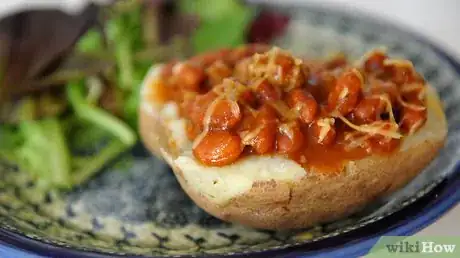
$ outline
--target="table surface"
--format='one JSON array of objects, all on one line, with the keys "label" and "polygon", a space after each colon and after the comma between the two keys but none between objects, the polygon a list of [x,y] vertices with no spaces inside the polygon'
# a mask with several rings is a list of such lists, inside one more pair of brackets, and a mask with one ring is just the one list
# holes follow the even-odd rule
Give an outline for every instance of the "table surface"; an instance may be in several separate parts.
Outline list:
[{"label": "table surface", "polygon": [[[444,49],[454,57],[460,60],[460,22],[460,16],[457,11],[460,10],[460,1],[456,0],[407,0],[403,1],[397,0],[388,0],[384,1],[378,0],[283,0],[283,2],[298,3],[312,2],[325,5],[336,6],[340,6],[344,9],[350,11],[357,10],[366,12],[416,32],[424,36],[437,44]],[[417,233],[417,235],[424,236],[432,236],[436,235],[447,236],[460,236],[460,223],[457,222],[460,217],[460,205],[458,205],[434,223]],[[19,2],[36,5],[39,1],[37,0],[4,0],[0,6],[0,17],[4,12],[5,8],[9,8],[15,2]],[[10,258],[11,257],[27,257],[18,253],[14,253],[9,250],[6,253],[4,247],[0,247],[0,257]],[[251,0],[254,2],[276,2],[281,0]],[[63,0],[53,1],[62,5]],[[46,1],[42,0],[43,2],[52,3],[50,0]],[[75,2],[73,0],[66,1]]]}]

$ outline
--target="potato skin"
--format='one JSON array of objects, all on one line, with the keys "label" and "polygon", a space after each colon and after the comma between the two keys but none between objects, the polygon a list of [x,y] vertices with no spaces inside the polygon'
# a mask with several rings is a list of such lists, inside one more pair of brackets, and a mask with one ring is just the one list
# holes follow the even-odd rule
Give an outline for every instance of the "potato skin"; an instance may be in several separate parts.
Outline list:
[{"label": "potato skin", "polygon": [[436,156],[439,150],[443,147],[447,133],[447,125],[438,95],[430,88],[436,110],[429,110],[430,114],[426,123],[416,134],[407,137],[404,141],[407,148],[386,156],[370,156],[361,160],[349,162],[342,168],[343,172],[336,176],[326,177],[312,171],[300,180],[296,182],[289,182],[272,180],[254,182],[251,189],[245,193],[233,198],[224,205],[218,205],[199,192],[194,186],[187,183],[180,169],[176,167],[173,161],[177,155],[171,148],[166,140],[169,134],[154,110],[140,109],[140,128],[141,136],[147,148],[156,155],[163,158],[172,168],[181,186],[196,204],[212,215],[226,221],[234,222],[256,228],[267,229],[284,229],[303,228],[339,219],[358,211],[375,200],[393,192],[405,185],[422,171]]}]

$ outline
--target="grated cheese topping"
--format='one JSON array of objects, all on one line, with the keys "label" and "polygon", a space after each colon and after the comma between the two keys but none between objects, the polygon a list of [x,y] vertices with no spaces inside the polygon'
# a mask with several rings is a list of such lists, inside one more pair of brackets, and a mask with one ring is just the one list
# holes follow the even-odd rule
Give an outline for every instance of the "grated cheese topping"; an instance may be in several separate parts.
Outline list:
[{"label": "grated cheese topping", "polygon": [[407,108],[412,109],[417,111],[421,111],[426,110],[426,107],[421,105],[418,105],[410,103],[407,102],[402,99],[401,95],[398,95],[397,98],[398,102],[403,106]]},{"label": "grated cheese topping", "polygon": [[253,144],[253,140],[257,137],[264,127],[264,125],[263,124],[259,124],[254,130],[250,131],[242,131],[240,134],[241,139],[243,144],[246,145],[251,145]]},{"label": "grated cheese topping", "polygon": [[335,121],[335,119],[333,118],[322,118],[317,121],[318,126],[322,127],[318,138],[319,142],[321,142],[322,143],[330,130],[332,129],[332,125],[334,125]]},{"label": "grated cheese topping", "polygon": [[284,135],[285,135],[292,141],[294,141],[294,133],[292,128],[292,124],[290,123],[282,123],[278,128],[279,132]]},{"label": "grated cheese topping", "polygon": [[381,94],[375,94],[370,96],[370,98],[376,98],[381,100],[386,104],[385,106],[386,110],[385,111],[389,113],[389,116],[392,123],[396,123],[391,101],[389,95],[385,93]]},{"label": "grated cheese topping", "polygon": [[413,64],[411,61],[403,59],[385,59],[383,63],[386,66],[391,66],[404,67],[412,69],[414,68],[413,65]]},{"label": "grated cheese topping", "polygon": [[409,84],[405,84],[401,85],[400,90],[403,93],[418,92],[417,97],[421,101],[425,99],[426,95],[426,88],[423,84],[419,83],[407,83]]},{"label": "grated cheese topping", "polygon": [[[391,138],[398,139],[402,138],[402,134],[398,132],[399,127],[396,123],[392,123],[387,121],[376,121],[369,124],[359,125],[359,126],[354,124],[347,119],[343,116],[339,114],[338,117],[340,119],[347,125],[353,129],[360,132],[367,133],[371,135],[382,135],[382,136]],[[386,127],[391,127],[388,129],[384,127]]]}]

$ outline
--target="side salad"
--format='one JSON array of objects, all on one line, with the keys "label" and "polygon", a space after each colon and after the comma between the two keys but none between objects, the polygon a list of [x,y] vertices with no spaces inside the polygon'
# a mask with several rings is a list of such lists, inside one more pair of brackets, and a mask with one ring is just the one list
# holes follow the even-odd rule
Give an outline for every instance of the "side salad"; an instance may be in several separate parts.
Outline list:
[{"label": "side salad", "polygon": [[94,23],[79,39],[66,50],[47,58],[48,62],[43,62],[43,71],[47,71],[13,87],[15,80],[6,80],[9,75],[8,62],[0,59],[0,158],[19,166],[20,170],[29,173],[42,188],[68,189],[85,182],[106,164],[135,145],[138,139],[137,130],[137,120],[139,101],[139,89],[142,79],[152,64],[173,59],[179,59],[208,50],[239,45],[249,42],[267,42],[282,31],[288,21],[286,17],[264,11],[236,0],[209,1],[205,0],[159,1],[118,1],[113,5],[99,9]]}]

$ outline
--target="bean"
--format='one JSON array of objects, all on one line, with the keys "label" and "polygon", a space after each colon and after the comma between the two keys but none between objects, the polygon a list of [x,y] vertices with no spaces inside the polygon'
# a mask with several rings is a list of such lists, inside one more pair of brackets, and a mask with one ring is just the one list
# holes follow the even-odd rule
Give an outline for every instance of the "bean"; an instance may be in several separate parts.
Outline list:
[{"label": "bean", "polygon": [[361,91],[362,85],[362,77],[359,71],[355,69],[352,69],[339,76],[336,83],[334,89],[329,93],[328,100],[328,108],[332,111],[338,111],[340,114],[345,115],[349,114],[358,103]]},{"label": "bean", "polygon": [[229,66],[222,61],[221,60],[217,60],[206,69],[206,73],[209,81],[212,86],[219,84],[223,81],[223,79],[231,76],[233,71],[232,70]]},{"label": "bean", "polygon": [[421,127],[424,123],[426,120],[426,110],[415,110],[410,108],[404,107],[402,111],[402,118],[400,123],[401,127],[401,130],[405,132],[406,133],[411,134]]},{"label": "bean", "polygon": [[370,98],[370,97],[362,100],[354,110],[353,113],[353,118],[358,124],[362,124],[369,123],[373,122],[380,118],[381,113],[384,112],[385,104],[380,98]]},{"label": "bean", "polygon": [[257,154],[265,154],[273,152],[274,148],[275,148],[276,134],[276,125],[274,124],[265,124],[258,134],[255,137],[252,141],[252,146],[254,150]]},{"label": "bean", "polygon": [[203,122],[206,111],[209,106],[214,100],[217,96],[213,91],[209,91],[209,92],[203,95],[197,95],[191,105],[190,105],[188,113],[191,121],[200,128],[203,128]]},{"label": "bean", "polygon": [[300,128],[297,123],[293,123],[289,124],[283,124],[279,126],[279,128],[276,139],[277,143],[277,149],[278,153],[285,154],[295,153],[301,149],[303,145],[304,141],[304,136]]},{"label": "bean", "polygon": [[413,75],[413,71],[411,68],[407,67],[402,67],[393,66],[392,69],[392,81],[398,84],[410,83],[415,81],[415,76]]},{"label": "bean", "polygon": [[240,108],[237,102],[232,100],[222,99],[216,102],[213,111],[210,118],[210,128],[215,129],[225,130],[233,128],[240,122],[242,116]]},{"label": "bean", "polygon": [[287,97],[287,101],[289,106],[297,111],[300,116],[301,121],[307,124],[311,123],[315,118],[318,111],[318,105],[316,101],[310,93],[303,89],[297,88],[290,91]]},{"label": "bean", "polygon": [[316,141],[316,143],[323,145],[328,146],[334,143],[336,138],[336,131],[333,120],[330,119],[332,118],[323,118],[314,122],[311,126],[311,132],[313,137]]},{"label": "bean", "polygon": [[367,59],[364,64],[364,68],[366,72],[370,72],[383,71],[384,67],[384,60],[388,57],[384,54],[379,52],[376,52],[367,58]]},{"label": "bean", "polygon": [[257,83],[259,84],[255,86],[254,85],[255,91],[259,99],[263,102],[267,102],[279,100],[281,98],[281,94],[277,89],[277,88],[268,82],[269,81],[265,79]]},{"label": "bean", "polygon": [[278,119],[277,117],[277,113],[272,106],[268,105],[269,104],[265,104],[260,107],[256,116],[256,121],[255,119],[256,124],[274,124],[276,123]]},{"label": "bean", "polygon": [[181,88],[192,91],[199,91],[202,84],[206,78],[205,74],[202,68],[199,67],[190,63],[179,63],[174,66],[173,70],[173,74],[175,81]]},{"label": "bean", "polygon": [[243,150],[243,146],[241,143],[241,138],[227,131],[210,131],[193,150],[193,154],[199,161],[205,165],[212,166],[223,166],[228,165],[234,162],[238,159],[241,154]]}]

